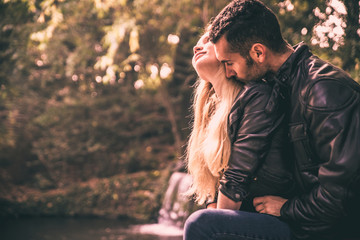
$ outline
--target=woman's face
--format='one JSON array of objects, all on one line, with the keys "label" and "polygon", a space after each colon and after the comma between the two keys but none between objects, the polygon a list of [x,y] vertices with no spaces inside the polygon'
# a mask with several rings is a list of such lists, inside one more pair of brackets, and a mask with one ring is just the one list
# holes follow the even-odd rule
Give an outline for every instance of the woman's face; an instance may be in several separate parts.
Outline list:
[{"label": "woman's face", "polygon": [[200,78],[211,82],[212,79],[218,71],[221,64],[217,59],[215,54],[214,45],[213,43],[209,41],[209,33],[207,32],[200,38],[196,45],[193,49],[194,53],[194,55],[192,59],[192,64],[198,74]]}]

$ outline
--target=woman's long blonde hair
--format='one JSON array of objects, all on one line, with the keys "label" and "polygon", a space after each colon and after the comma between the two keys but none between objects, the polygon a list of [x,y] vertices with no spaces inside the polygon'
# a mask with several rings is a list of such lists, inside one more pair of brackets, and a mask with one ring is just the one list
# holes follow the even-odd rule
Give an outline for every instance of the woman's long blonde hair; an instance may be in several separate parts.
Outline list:
[{"label": "woman's long blonde hair", "polygon": [[220,67],[218,72],[214,78],[217,81],[221,81],[221,97],[217,96],[210,82],[200,79],[199,78],[195,86],[193,105],[193,124],[187,148],[187,168],[193,179],[193,183],[187,195],[195,196],[196,201],[201,204],[208,200],[212,201],[215,197],[219,184],[219,180],[223,172],[227,167],[231,152],[231,144],[228,132],[228,117],[233,103],[242,86],[239,81],[226,79],[224,69],[224,67]]}]

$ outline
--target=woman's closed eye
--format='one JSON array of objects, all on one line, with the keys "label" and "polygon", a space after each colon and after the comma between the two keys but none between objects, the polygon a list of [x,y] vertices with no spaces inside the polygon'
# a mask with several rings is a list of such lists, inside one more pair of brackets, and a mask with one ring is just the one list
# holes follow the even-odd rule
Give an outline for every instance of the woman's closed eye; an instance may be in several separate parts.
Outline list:
[{"label": "woman's closed eye", "polygon": [[209,41],[209,37],[207,35],[203,40],[204,43],[208,43]]}]

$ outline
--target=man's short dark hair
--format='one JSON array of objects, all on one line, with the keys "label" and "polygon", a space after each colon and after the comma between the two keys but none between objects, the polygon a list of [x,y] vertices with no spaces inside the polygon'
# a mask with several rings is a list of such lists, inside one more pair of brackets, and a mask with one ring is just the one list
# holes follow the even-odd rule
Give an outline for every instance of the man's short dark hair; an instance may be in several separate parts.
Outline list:
[{"label": "man's short dark hair", "polygon": [[235,0],[230,3],[216,16],[211,25],[210,34],[210,41],[216,43],[224,34],[230,46],[230,51],[235,52],[239,52],[243,57],[247,57],[249,54],[249,50],[254,43],[261,43],[270,49],[275,52],[281,53],[286,49],[287,43],[283,38],[280,29],[279,23],[273,11],[271,10],[258,0]]}]

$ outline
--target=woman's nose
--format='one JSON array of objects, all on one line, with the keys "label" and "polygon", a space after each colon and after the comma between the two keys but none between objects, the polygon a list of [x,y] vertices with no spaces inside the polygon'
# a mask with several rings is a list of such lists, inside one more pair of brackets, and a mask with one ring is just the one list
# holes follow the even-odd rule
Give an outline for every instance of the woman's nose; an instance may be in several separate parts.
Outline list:
[{"label": "woman's nose", "polygon": [[194,54],[195,54],[202,49],[202,47],[197,45],[193,47],[193,50]]}]

